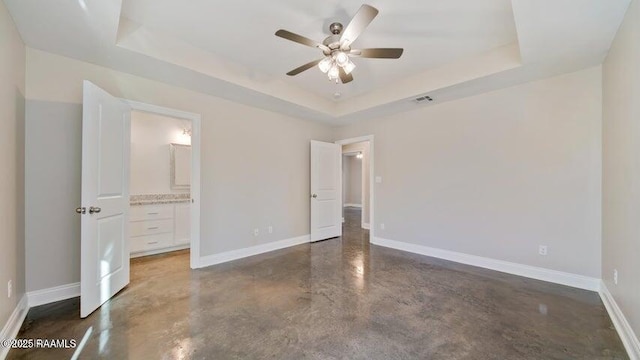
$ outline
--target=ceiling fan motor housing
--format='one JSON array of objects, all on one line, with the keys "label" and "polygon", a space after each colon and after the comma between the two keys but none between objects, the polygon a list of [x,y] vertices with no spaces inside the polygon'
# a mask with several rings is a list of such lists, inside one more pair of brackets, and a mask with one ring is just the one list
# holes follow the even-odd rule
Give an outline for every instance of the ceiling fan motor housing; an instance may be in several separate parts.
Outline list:
[{"label": "ceiling fan motor housing", "polygon": [[330,24],[329,28],[330,32],[334,35],[338,35],[342,32],[343,28],[343,26],[342,24],[338,22],[333,22],[335,23]]},{"label": "ceiling fan motor housing", "polygon": [[[339,22],[335,22],[329,25],[329,29],[332,34],[334,34],[324,39],[323,44],[328,47],[332,50],[336,50],[340,48],[340,44],[341,34],[343,29],[343,25]],[[327,52],[325,55],[329,55]]]}]

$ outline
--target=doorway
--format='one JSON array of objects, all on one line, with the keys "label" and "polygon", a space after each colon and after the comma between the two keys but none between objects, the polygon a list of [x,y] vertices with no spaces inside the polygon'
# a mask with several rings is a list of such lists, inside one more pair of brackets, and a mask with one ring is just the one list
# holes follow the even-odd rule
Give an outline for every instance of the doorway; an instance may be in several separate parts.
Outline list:
[{"label": "doorway", "polygon": [[162,254],[190,248],[191,172],[191,164],[192,150],[191,145],[192,121],[148,112],[133,110],[131,114],[130,159],[130,177],[129,188],[130,196],[129,219],[130,232],[129,237],[129,249],[131,258]]},{"label": "doorway", "polygon": [[[190,159],[182,154],[184,168],[190,171],[187,177],[176,178],[178,183],[189,184],[190,190],[186,203],[189,210],[190,253],[189,260],[192,268],[197,268],[199,256],[200,188],[200,116],[198,115],[152,105],[119,99],[89,81],[85,80],[83,84],[81,206],[75,210],[81,215],[80,278],[80,316],[85,318],[130,283],[130,234],[148,230],[173,234],[173,223],[169,221],[138,225],[131,225],[130,209],[132,201],[130,196],[131,124],[131,113],[135,110],[152,114],[167,116],[191,121],[191,136],[192,155]],[[153,241],[168,243],[171,238],[167,235]],[[145,215],[163,216],[159,211],[149,211]],[[145,229],[131,229],[136,226],[149,226]]]},{"label": "doorway", "polygon": [[341,146],[342,156],[342,204],[343,222],[345,209],[357,209],[361,210],[361,215],[360,224],[361,228],[371,230],[373,229],[374,191],[373,180],[374,168],[373,155],[374,137],[372,135],[342,140],[335,142]]},{"label": "doorway", "polygon": [[[138,204],[138,208],[131,207],[130,212],[132,247],[130,251],[133,257],[155,254],[178,250],[189,249],[190,266],[193,270],[199,267],[200,247],[200,115],[134,101],[125,100],[132,109],[131,120],[132,142],[130,150],[131,162],[131,185],[132,204]],[[146,173],[136,177],[140,169],[134,170],[133,166],[141,166]],[[160,179],[149,179],[151,173],[156,173]],[[146,131],[148,126],[155,130],[151,133]],[[150,164],[149,159],[156,159]],[[136,134],[136,130],[143,133]]]},{"label": "doorway", "polygon": [[342,200],[343,222],[345,222],[345,210],[350,209],[356,209],[361,213],[360,220],[360,226],[365,229],[369,229],[368,218],[368,200],[366,178],[366,172],[368,169],[367,157],[364,147],[368,148],[368,142],[359,143],[342,146]]}]

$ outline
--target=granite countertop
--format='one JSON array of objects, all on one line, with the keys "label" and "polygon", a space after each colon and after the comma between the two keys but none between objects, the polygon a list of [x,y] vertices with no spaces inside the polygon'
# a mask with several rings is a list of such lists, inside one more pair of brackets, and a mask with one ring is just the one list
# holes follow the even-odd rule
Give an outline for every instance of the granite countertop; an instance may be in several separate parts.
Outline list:
[{"label": "granite countertop", "polygon": [[151,205],[166,204],[183,203],[187,203],[191,201],[190,193],[180,193],[176,194],[155,194],[133,195],[130,196],[130,205],[132,206]]}]

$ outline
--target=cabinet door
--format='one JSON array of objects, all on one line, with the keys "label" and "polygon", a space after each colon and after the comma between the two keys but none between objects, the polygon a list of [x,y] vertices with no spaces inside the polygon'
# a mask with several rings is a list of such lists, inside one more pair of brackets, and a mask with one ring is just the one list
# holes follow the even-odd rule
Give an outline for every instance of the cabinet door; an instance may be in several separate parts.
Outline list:
[{"label": "cabinet door", "polygon": [[131,237],[145,236],[150,235],[166,233],[173,233],[174,229],[174,224],[173,219],[166,219],[164,220],[154,220],[134,222],[130,222],[130,233]]},{"label": "cabinet door", "polygon": [[191,203],[179,203],[175,205],[175,238],[174,236],[175,245],[181,245],[190,243],[190,229],[191,225],[190,216],[190,211]]},{"label": "cabinet door", "polygon": [[143,236],[133,237],[130,240],[130,249],[132,254],[143,252],[148,252],[154,250],[165,248],[169,248],[174,246],[173,241],[173,233],[165,233],[163,234],[147,235]]},{"label": "cabinet door", "polygon": [[130,222],[153,220],[166,219],[172,219],[174,216],[174,208],[172,204],[161,204],[157,205],[147,205],[131,206],[130,213]]}]

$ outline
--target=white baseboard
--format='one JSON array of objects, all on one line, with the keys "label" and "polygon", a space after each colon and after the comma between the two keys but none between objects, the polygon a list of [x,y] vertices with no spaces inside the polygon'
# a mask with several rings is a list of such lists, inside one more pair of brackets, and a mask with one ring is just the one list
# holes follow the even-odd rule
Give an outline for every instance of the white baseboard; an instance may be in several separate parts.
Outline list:
[{"label": "white baseboard", "polygon": [[599,294],[620,337],[631,360],[640,360],[640,341],[628,322],[626,318],[613,297],[604,283],[602,281]]},{"label": "white baseboard", "polygon": [[343,206],[344,207],[349,207],[362,208],[362,204],[345,203]]},{"label": "white baseboard", "polygon": [[465,264],[535,279],[559,284],[592,291],[600,291],[600,279],[548,269],[515,263],[472,255],[403,242],[374,237],[371,242],[373,244],[419,254]]},{"label": "white baseboard", "polygon": [[169,248],[165,248],[153,250],[134,253],[130,253],[130,258],[136,258],[146,256],[155,255],[163,253],[175,251],[182,250],[190,248],[190,244],[188,243],[183,245],[175,246]]},{"label": "white baseboard", "polygon": [[368,223],[362,223],[362,228],[369,230],[370,228],[370,224]]},{"label": "white baseboard", "polygon": [[[27,297],[25,294],[18,303],[11,315],[2,329],[0,333],[0,341],[7,339],[15,339],[22,325],[27,314],[29,309]],[[5,359],[10,349],[9,347],[0,346],[0,359]]]},{"label": "white baseboard", "polygon": [[29,307],[34,307],[80,296],[80,282],[74,283],[33,291],[27,293],[28,303]]},{"label": "white baseboard", "polygon": [[285,248],[310,242],[310,235],[305,235],[299,237],[282,240],[250,247],[201,257],[199,261],[199,267],[205,267],[210,266],[243,258],[269,252]]}]

